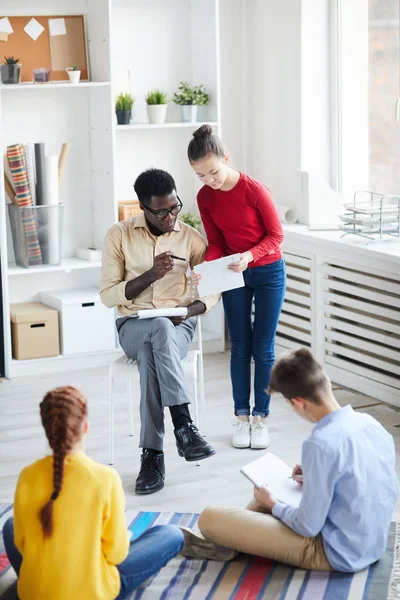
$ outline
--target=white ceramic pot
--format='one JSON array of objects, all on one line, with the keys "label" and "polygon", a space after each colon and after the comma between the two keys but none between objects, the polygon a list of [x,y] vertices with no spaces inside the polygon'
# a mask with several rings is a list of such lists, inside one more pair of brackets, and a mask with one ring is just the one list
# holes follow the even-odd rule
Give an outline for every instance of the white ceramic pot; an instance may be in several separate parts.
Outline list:
[{"label": "white ceramic pot", "polygon": [[198,106],[196,105],[181,105],[181,109],[182,121],[185,122],[196,122],[197,120],[197,112]]},{"label": "white ceramic pot", "polygon": [[165,122],[167,113],[167,104],[161,104],[159,105],[147,105],[147,111],[149,122],[152,124],[162,124]]},{"label": "white ceramic pot", "polygon": [[70,83],[75,84],[75,85],[79,83],[81,74],[81,71],[77,70],[73,71],[71,67],[67,68],[66,69],[67,74],[68,73],[70,81]]}]

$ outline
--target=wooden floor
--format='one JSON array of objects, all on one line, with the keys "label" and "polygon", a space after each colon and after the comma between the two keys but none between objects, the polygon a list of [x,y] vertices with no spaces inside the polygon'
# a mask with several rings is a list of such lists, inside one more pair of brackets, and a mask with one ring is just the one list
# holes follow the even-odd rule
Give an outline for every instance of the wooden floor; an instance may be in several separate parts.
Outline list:
[{"label": "wooden floor", "polygon": [[[169,414],[166,414],[167,431],[165,445],[167,475],[165,488],[157,493],[146,497],[134,495],[134,483],[138,472],[140,451],[137,437],[129,437],[128,432],[126,391],[123,386],[117,387],[115,467],[121,475],[126,493],[127,506],[138,510],[199,511],[207,504],[245,505],[252,492],[251,486],[239,472],[239,467],[257,457],[257,450],[238,450],[231,447],[230,440],[232,432],[232,404],[229,375],[229,357],[227,353],[205,356],[205,379],[207,412],[199,426],[217,452],[216,456],[202,462],[200,467],[187,463],[177,455]],[[89,400],[90,431],[87,440],[87,452],[97,461],[108,463],[108,374],[106,368],[5,381],[0,386],[0,502],[12,502],[14,489],[19,471],[33,460],[47,453],[47,445],[39,420],[38,404],[46,391],[56,386],[69,384],[79,387]],[[270,421],[271,450],[290,465],[299,462],[302,442],[313,426],[297,418],[283,398],[273,397]],[[341,405],[351,403],[354,408],[373,415],[394,435],[398,454],[400,453],[400,412],[371,398],[338,388],[335,392]],[[395,519],[400,521],[400,504],[395,510]]]}]

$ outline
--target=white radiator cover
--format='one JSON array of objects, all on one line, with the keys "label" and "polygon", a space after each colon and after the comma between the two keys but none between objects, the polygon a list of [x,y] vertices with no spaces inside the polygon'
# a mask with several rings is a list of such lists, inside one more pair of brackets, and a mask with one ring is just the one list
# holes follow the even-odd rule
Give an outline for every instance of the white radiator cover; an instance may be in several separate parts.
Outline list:
[{"label": "white radiator cover", "polygon": [[375,260],[371,268],[366,261],[353,262],[351,254],[341,257],[334,253],[331,258],[324,252],[306,252],[303,248],[285,244],[284,256],[287,267],[287,290],[277,332],[276,341],[277,350],[306,346],[311,349],[334,382],[381,400],[400,406],[400,272],[379,269]]},{"label": "white radiator cover", "polygon": [[287,289],[277,332],[277,343],[284,348],[295,348],[299,346],[312,347],[313,316],[312,303],[313,280],[312,265],[312,259],[287,252],[284,256],[285,257],[287,273]]},{"label": "white radiator cover", "polygon": [[325,362],[332,365],[349,371],[400,390],[400,278],[390,278],[362,270],[358,267],[348,268],[334,262],[323,264]]}]

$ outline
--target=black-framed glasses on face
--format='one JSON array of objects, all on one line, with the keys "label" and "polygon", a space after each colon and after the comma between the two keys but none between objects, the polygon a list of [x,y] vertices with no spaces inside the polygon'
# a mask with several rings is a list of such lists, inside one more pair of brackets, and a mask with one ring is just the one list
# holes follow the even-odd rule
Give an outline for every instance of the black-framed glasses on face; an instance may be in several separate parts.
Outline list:
[{"label": "black-framed glasses on face", "polygon": [[164,220],[168,218],[169,214],[173,214],[171,215],[176,216],[182,211],[183,205],[179,197],[177,195],[178,202],[180,203],[168,209],[163,209],[156,211],[152,210],[152,209],[145,205],[144,206],[145,210],[147,210],[152,214],[159,220]]}]

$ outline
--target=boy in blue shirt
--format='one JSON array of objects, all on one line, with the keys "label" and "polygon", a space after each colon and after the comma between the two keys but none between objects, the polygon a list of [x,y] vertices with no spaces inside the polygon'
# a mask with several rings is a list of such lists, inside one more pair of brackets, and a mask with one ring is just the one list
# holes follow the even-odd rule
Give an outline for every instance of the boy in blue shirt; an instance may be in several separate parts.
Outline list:
[{"label": "boy in blue shirt", "polygon": [[272,371],[270,391],[282,394],[299,416],[316,425],[302,447],[302,464],[293,469],[293,478],[303,482],[303,496],[298,508],[279,502],[265,487],[254,490],[254,499],[246,509],[208,508],[199,516],[199,527],[204,537],[184,529],[185,543],[182,552],[185,556],[223,560],[233,559],[238,551],[268,558],[306,569],[354,572],[364,569],[382,557],[385,551],[391,518],[398,494],[398,482],[395,470],[395,450],[392,436],[371,416],[353,411],[350,404],[342,409],[334,397],[329,379],[308,349],[303,348],[286,353],[279,359]]}]

